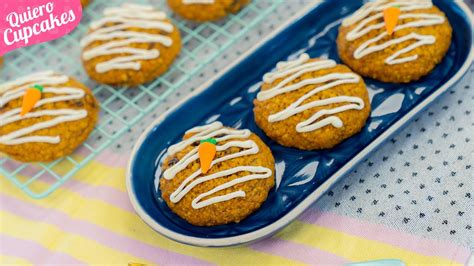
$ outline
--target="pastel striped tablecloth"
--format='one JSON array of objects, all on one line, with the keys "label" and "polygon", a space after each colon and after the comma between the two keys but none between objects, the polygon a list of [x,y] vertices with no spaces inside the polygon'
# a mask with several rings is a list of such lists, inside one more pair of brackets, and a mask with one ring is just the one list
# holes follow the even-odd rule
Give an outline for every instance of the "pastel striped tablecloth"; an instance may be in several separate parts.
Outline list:
[{"label": "pastel striped tablecloth", "polygon": [[[292,0],[246,39],[209,68],[203,75],[173,95],[152,114],[115,145],[101,154],[57,191],[45,199],[33,200],[25,195],[5,178],[0,175],[0,265],[33,264],[48,264],[69,265],[84,264],[125,265],[132,262],[154,265],[207,265],[211,264],[262,265],[338,264],[379,259],[397,258],[409,264],[439,265],[466,264],[472,245],[472,163],[474,122],[472,112],[474,96],[471,86],[474,68],[459,85],[390,142],[386,144],[354,173],[348,176],[302,216],[273,237],[247,246],[215,249],[193,247],[174,242],[156,233],[134,213],[125,189],[125,167],[130,147],[139,132],[153,120],[155,115],[164,111],[199,84],[215,74],[220,65],[226,65],[241,52],[260,39],[291,12],[311,2],[307,0]],[[48,186],[41,181],[38,186]]]},{"label": "pastel striped tablecloth", "polygon": [[143,222],[134,212],[128,198],[125,187],[125,168],[116,166],[119,161],[112,159],[111,155],[104,154],[81,171],[64,186],[44,200],[33,200],[24,195],[4,178],[0,178],[0,211],[1,215],[0,248],[0,264],[125,264],[132,262],[163,265],[180,264],[192,265],[217,264],[339,264],[354,261],[360,261],[387,258],[398,258],[407,263],[422,264],[463,264],[469,255],[469,249],[444,241],[436,241],[398,231],[385,226],[314,209],[307,210],[304,215],[273,237],[248,246],[216,249],[192,247],[174,242],[156,233]]}]

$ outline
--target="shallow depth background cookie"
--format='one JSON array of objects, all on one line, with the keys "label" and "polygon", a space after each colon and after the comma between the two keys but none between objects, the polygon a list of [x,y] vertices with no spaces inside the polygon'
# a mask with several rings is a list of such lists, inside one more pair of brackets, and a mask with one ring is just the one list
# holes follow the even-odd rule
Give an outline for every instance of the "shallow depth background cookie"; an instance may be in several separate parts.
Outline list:
[{"label": "shallow depth background cookie", "polygon": [[[81,144],[85,141],[93,129],[98,119],[99,106],[91,91],[84,85],[72,78],[49,71],[34,74],[11,82],[0,85],[0,131],[0,151],[17,160],[27,162],[51,161],[70,154]],[[40,100],[35,107],[22,118],[19,113],[22,105],[25,90],[36,84],[44,87]],[[39,127],[36,131],[32,126]],[[20,130],[27,130],[25,133]]]},{"label": "shallow depth background cookie", "polygon": [[268,136],[282,145],[307,150],[331,148],[338,144],[347,138],[359,132],[365,124],[370,112],[370,104],[367,90],[362,78],[354,73],[347,67],[343,65],[337,65],[333,60],[319,59],[310,59],[307,54],[302,54],[297,60],[278,63],[275,72],[269,73],[264,76],[264,83],[254,102],[254,114],[256,123]]},{"label": "shallow depth background cookie", "polygon": [[180,51],[181,43],[179,29],[173,25],[163,12],[154,9],[150,6],[125,4],[120,7],[113,7],[105,9],[104,18],[91,23],[91,31],[80,41],[83,48],[82,58],[84,66],[89,76],[98,82],[113,85],[124,85],[135,86],[151,81],[166,72]]},{"label": "shallow depth background cookie", "polygon": [[[444,14],[428,0],[422,1],[378,1],[374,3],[370,2],[360,9],[365,10],[367,14],[356,13],[344,21],[340,28],[337,43],[339,55],[344,63],[363,76],[386,82],[405,83],[415,81],[431,72],[434,67],[443,59],[451,43],[452,31],[450,24]],[[401,12],[397,27],[391,37],[387,34],[383,17],[383,10],[394,5],[399,5]],[[369,31],[369,27],[375,28]],[[416,23],[421,25],[415,27]],[[372,40],[377,41],[372,44]],[[365,23],[368,18],[369,22]]]},{"label": "shallow depth background cookie", "polygon": [[[209,125],[192,129],[185,134],[183,141],[173,146],[168,149],[168,156],[164,161],[162,167],[163,173],[160,179],[160,188],[162,196],[172,211],[193,225],[208,226],[238,222],[257,210],[266,199],[269,192],[274,185],[274,159],[270,150],[256,135],[247,130],[239,130],[223,127],[221,123],[215,122]],[[206,174],[202,174],[198,153],[199,141],[214,137],[217,141],[217,151],[214,161],[215,163]],[[205,181],[209,176],[220,175],[219,177]],[[186,163],[186,158],[191,158],[189,164]],[[188,183],[184,181],[193,175]],[[193,182],[198,182],[197,186],[193,186]],[[242,178],[249,178],[249,180],[242,180]],[[233,185],[229,182],[238,182]],[[228,158],[232,155],[236,158]]]},{"label": "shallow depth background cookie", "polygon": [[92,0],[81,0],[81,3],[82,7],[86,7]]},{"label": "shallow depth background cookie", "polygon": [[172,10],[178,14],[182,17],[190,20],[202,22],[205,21],[211,21],[220,19],[232,13],[236,13],[245,6],[250,3],[251,0],[168,0],[168,4]]}]

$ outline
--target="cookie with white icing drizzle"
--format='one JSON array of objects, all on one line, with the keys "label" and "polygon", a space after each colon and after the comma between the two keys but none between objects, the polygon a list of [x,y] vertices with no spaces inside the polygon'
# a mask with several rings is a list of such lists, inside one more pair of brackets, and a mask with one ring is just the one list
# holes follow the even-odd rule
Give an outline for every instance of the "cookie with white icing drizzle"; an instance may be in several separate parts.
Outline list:
[{"label": "cookie with white icing drizzle", "polygon": [[[51,161],[65,156],[71,153],[81,144],[85,141],[93,129],[98,119],[99,105],[90,89],[73,78],[50,71],[45,71],[22,77],[16,80],[0,84],[0,151],[19,161],[28,162],[40,162]],[[43,87],[41,97],[31,110],[23,116],[20,114],[22,107],[24,92],[35,85]]]},{"label": "cookie with white icing drizzle", "polygon": [[167,0],[169,5],[172,10],[182,17],[186,19],[201,22],[210,21],[214,21],[223,18],[232,13],[236,13],[248,4],[249,4],[251,0]]},{"label": "cookie with white icing drizzle", "polygon": [[[162,196],[172,211],[193,225],[208,226],[238,222],[257,210],[266,199],[269,192],[274,185],[274,159],[270,150],[259,137],[248,130],[241,130],[225,127],[219,121],[208,125],[193,128],[186,132],[182,141],[169,147],[167,151],[167,155],[162,165],[159,186]],[[201,141],[212,138],[216,141],[216,155],[212,161],[211,166],[206,175],[201,172],[198,149]]]},{"label": "cookie with white icing drizzle", "polygon": [[104,12],[104,17],[90,24],[90,32],[79,42],[83,49],[82,58],[84,66],[90,77],[100,83],[115,85],[123,85],[134,86],[150,82],[166,72],[179,53],[181,46],[179,29],[168,19],[166,14],[149,6],[130,4],[123,4],[122,6],[106,8]]},{"label": "cookie with white icing drizzle", "polygon": [[370,104],[366,87],[362,78],[343,65],[338,65],[335,61],[326,59],[312,59],[306,54],[302,54],[297,59],[278,63],[275,70],[264,75],[262,88],[254,101],[254,115],[256,123],[268,136],[282,145],[307,150],[331,148],[360,131],[365,124],[370,112]]},{"label": "cookie with white icing drizzle", "polygon": [[[434,6],[431,0],[375,0],[366,4],[353,14],[345,19],[339,29],[337,43],[339,55],[344,63],[363,76],[386,82],[405,83],[415,81],[430,73],[437,64],[441,62],[449,48],[452,36],[452,29],[447,18],[444,13]],[[392,34],[388,34],[384,18],[384,12],[390,8],[398,8],[400,12],[396,25]]]}]

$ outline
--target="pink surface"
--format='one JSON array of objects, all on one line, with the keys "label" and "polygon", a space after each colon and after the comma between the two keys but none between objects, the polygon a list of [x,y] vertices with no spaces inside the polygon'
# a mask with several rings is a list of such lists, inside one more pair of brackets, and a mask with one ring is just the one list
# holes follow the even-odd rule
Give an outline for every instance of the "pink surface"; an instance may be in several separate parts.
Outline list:
[{"label": "pink surface", "polygon": [[0,39],[0,56],[15,49],[53,40],[61,37],[72,31],[80,22],[82,15],[82,8],[79,0],[30,0],[26,1],[10,0],[2,0],[0,7],[0,31],[2,35]]},{"label": "pink surface", "polygon": [[351,262],[344,258],[328,252],[312,247],[295,243],[281,239],[277,238],[270,238],[255,243],[251,245],[252,248],[259,251],[268,253],[274,255],[292,259],[306,263],[310,265],[340,265]]},{"label": "pink surface", "polygon": [[66,214],[56,210],[45,208],[19,200],[0,193],[0,210],[10,212],[18,216],[28,220],[33,220],[37,222],[46,222],[57,227],[62,230],[68,233],[80,235],[91,239],[110,248],[138,257],[164,265],[169,265],[174,262],[178,261],[184,265],[209,265],[209,263],[188,256],[147,244],[142,242],[113,232],[107,229],[87,221],[71,217]]},{"label": "pink surface", "polygon": [[40,264],[75,265],[82,264],[84,263],[66,254],[52,251],[35,242],[1,234],[0,235],[0,243],[2,243],[2,254],[17,257],[24,258],[31,262],[35,264]]}]

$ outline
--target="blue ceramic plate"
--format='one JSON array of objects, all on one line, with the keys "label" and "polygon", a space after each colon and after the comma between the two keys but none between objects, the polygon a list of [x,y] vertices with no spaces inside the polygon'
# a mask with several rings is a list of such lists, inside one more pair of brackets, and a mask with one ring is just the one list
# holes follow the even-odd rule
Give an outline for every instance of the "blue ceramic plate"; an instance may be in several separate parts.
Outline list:
[{"label": "blue ceramic plate", "polygon": [[[430,75],[416,82],[405,85],[383,83],[366,79],[372,102],[372,114],[362,132],[347,140],[333,149],[322,151],[304,151],[280,146],[264,135],[254,122],[252,102],[260,86],[263,74],[271,70],[278,61],[293,59],[305,51],[312,57],[327,57],[339,61],[335,41],[341,19],[352,13],[362,5],[363,1],[330,0],[322,2],[310,10],[303,11],[289,23],[251,50],[214,80],[203,86],[195,93],[159,118],[139,139],[133,151],[127,174],[128,193],[135,209],[145,222],[160,233],[172,239],[183,243],[202,246],[224,246],[241,244],[256,240],[272,234],[292,221],[339,179],[383,142],[407,123],[418,113],[457,82],[467,71],[472,61],[472,14],[463,2],[441,0],[433,2],[447,14],[454,31],[452,44],[445,58]],[[237,128],[248,128],[260,136],[272,150],[276,161],[276,187],[269,195],[268,199],[258,211],[239,223],[212,227],[199,227],[191,225],[176,215],[168,208],[156,186],[162,160],[169,145],[178,142],[186,130],[195,126],[209,123],[216,120]]]}]

